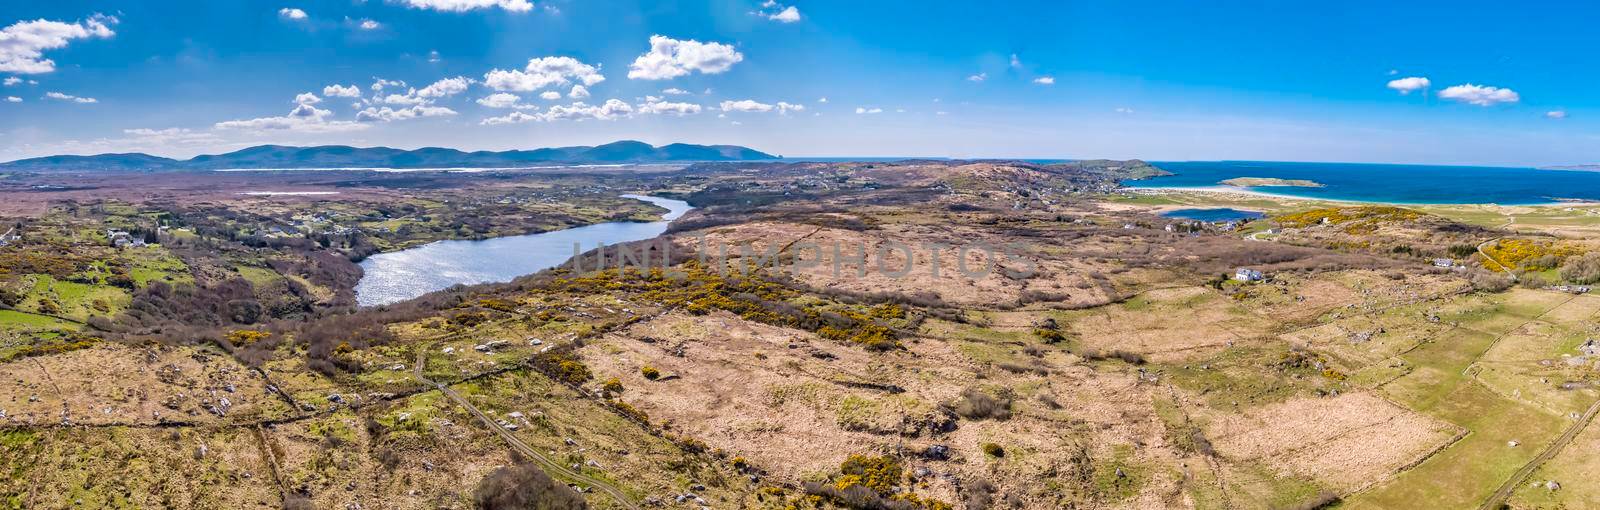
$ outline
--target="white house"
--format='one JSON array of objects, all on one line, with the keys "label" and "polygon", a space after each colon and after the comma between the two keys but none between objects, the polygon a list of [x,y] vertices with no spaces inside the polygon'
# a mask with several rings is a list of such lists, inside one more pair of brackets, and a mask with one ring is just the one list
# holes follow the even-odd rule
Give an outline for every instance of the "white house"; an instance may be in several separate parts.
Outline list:
[{"label": "white house", "polygon": [[1247,268],[1239,268],[1232,279],[1245,282],[1255,282],[1264,280],[1264,275],[1259,271]]}]

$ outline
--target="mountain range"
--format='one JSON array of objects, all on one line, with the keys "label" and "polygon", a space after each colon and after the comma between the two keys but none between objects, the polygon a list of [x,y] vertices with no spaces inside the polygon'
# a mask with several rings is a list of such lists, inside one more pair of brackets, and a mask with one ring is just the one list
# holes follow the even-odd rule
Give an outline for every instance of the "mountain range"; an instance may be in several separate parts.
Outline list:
[{"label": "mountain range", "polygon": [[89,156],[69,155],[48,156],[0,163],[0,170],[40,171],[167,171],[235,169],[382,168],[517,167],[547,164],[597,164],[773,160],[779,157],[742,146],[724,145],[700,145],[676,143],[657,147],[639,141],[619,141],[597,146],[580,146],[523,150],[466,152],[454,149],[432,147],[409,150],[380,147],[321,146],[307,147],[261,145],[223,154],[197,156],[184,161],[138,153],[101,154]]}]

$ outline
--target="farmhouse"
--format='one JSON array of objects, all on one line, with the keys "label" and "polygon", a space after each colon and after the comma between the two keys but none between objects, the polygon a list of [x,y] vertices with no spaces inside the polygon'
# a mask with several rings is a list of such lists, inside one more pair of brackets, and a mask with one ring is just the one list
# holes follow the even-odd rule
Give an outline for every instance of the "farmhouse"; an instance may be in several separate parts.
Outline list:
[{"label": "farmhouse", "polygon": [[1264,275],[1260,271],[1248,268],[1239,268],[1232,279],[1244,282],[1256,282],[1264,280]]}]

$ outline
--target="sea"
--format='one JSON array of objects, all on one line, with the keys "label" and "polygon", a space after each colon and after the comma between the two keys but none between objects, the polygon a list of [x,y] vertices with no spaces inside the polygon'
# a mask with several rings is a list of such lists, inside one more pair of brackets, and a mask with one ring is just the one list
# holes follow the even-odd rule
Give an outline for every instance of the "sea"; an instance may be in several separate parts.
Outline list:
[{"label": "sea", "polygon": [[1527,168],[1419,165],[1242,161],[1186,161],[1182,162],[1152,162],[1155,166],[1176,174],[1152,179],[1124,181],[1125,186],[1137,188],[1220,188],[1223,180],[1242,177],[1253,177],[1309,180],[1325,185],[1321,187],[1266,186],[1245,188],[1251,191],[1292,197],[1359,202],[1406,204],[1474,204],[1535,205],[1582,201],[1600,202],[1600,172]]}]

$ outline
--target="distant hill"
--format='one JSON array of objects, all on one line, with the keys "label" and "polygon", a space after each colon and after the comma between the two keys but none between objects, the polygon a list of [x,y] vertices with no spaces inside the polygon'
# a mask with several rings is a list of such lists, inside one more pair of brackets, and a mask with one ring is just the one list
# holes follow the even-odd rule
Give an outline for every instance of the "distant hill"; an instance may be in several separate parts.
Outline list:
[{"label": "distant hill", "polygon": [[728,145],[698,145],[677,143],[656,147],[639,141],[620,141],[597,146],[580,146],[526,150],[466,152],[454,149],[432,147],[410,150],[382,147],[362,148],[346,146],[326,146],[304,147],[269,145],[256,146],[224,154],[197,156],[187,160],[177,160],[138,153],[85,156],[52,156],[19,160],[0,164],[0,170],[51,171],[168,171],[191,170],[300,168],[382,168],[513,167],[553,164],[597,164],[775,160],[779,157],[745,147]]},{"label": "distant hill", "polygon": [[1600,171],[1600,164],[1578,164],[1574,165],[1564,165],[1540,167],[1540,169],[1549,170],[1580,171]]}]

